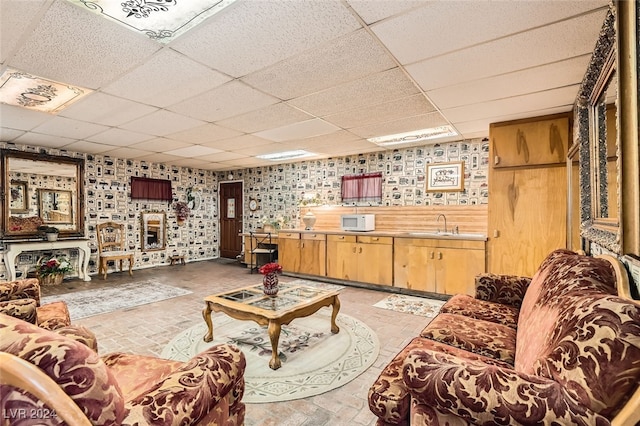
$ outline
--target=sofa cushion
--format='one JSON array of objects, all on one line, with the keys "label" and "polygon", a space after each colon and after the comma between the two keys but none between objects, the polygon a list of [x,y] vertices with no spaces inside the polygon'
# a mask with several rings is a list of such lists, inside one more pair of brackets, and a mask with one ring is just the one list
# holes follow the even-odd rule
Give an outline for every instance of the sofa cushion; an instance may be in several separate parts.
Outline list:
[{"label": "sofa cushion", "polygon": [[57,301],[55,302],[45,304],[37,308],[37,325],[48,330],[54,330],[58,328],[69,326],[71,323],[68,307],[64,301]]},{"label": "sofa cushion", "polygon": [[516,346],[516,332],[513,328],[487,321],[470,318],[460,315],[441,313],[429,323],[421,333],[420,336],[462,349],[483,356],[496,359],[512,365],[514,362]]},{"label": "sofa cushion", "polygon": [[[89,419],[93,425],[121,425],[127,413],[122,395],[111,373],[95,352],[83,344],[15,318],[0,314],[0,350],[17,356],[37,366],[53,379],[80,408]],[[2,403],[11,404],[15,401],[21,401],[22,407],[36,407],[37,401],[30,400],[28,396],[14,388],[5,389],[3,391]]]},{"label": "sofa cushion", "polygon": [[36,324],[37,319],[36,306],[36,301],[33,299],[19,299],[0,302],[0,313],[2,313],[17,318],[21,319],[32,324]]},{"label": "sofa cushion", "polygon": [[423,349],[448,354],[468,360],[481,362],[499,367],[514,368],[510,365],[502,361],[476,354],[445,344],[432,340],[420,337],[415,337],[385,367],[369,390],[368,394],[369,408],[382,421],[389,424],[404,424],[409,414],[410,402],[410,397],[402,376],[402,369],[403,363],[408,354],[415,349]]},{"label": "sofa cushion", "polygon": [[466,294],[456,294],[442,306],[440,312],[445,313],[463,315],[467,317],[504,325],[516,329],[518,319],[519,309],[515,307],[499,303],[476,299]]},{"label": "sofa cushion", "polygon": [[580,299],[561,307],[558,311],[556,327],[550,333],[543,351],[533,363],[533,374],[551,379],[560,383],[573,394],[574,398],[594,411],[608,417],[614,415],[620,405],[626,401],[627,396],[637,385],[640,379],[640,305],[628,300],[609,295],[588,294]]}]

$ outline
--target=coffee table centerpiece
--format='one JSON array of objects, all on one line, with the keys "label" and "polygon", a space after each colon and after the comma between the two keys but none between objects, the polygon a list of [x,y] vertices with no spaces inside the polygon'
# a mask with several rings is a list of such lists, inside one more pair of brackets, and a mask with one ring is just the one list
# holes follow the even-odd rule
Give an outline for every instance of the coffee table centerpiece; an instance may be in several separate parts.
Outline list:
[{"label": "coffee table centerpiece", "polygon": [[205,297],[205,307],[202,313],[208,328],[203,340],[210,343],[213,339],[213,326],[211,318],[211,312],[222,312],[235,319],[242,320],[250,320],[267,327],[272,349],[272,356],[269,362],[269,367],[275,370],[281,367],[281,362],[278,356],[278,344],[282,325],[288,324],[294,319],[309,316],[313,314],[323,307],[332,306],[331,325],[331,331],[334,335],[340,331],[336,323],[336,318],[340,308],[339,290],[331,290],[299,284],[280,284],[280,290],[276,296],[266,296],[263,291],[263,284],[225,292]]}]

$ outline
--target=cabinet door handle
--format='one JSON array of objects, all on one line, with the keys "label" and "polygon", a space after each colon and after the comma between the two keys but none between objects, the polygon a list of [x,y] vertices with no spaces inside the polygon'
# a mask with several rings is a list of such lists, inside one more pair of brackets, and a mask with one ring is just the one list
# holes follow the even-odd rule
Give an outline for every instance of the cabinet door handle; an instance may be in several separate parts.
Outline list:
[{"label": "cabinet door handle", "polygon": [[301,244],[301,248],[304,248],[305,244],[303,241]]},{"label": "cabinet door handle", "polygon": [[374,237],[373,236],[372,241],[379,241],[379,238],[378,237]]},{"label": "cabinet door handle", "polygon": [[442,252],[439,252],[438,255],[438,260],[442,260],[443,257]]},{"label": "cabinet door handle", "polygon": [[345,237],[343,236],[339,236],[338,239],[343,240],[344,240]]},{"label": "cabinet door handle", "polygon": [[359,251],[358,253],[362,253],[362,246],[361,248],[360,246]]},{"label": "cabinet door handle", "polygon": [[430,259],[434,259],[435,258],[435,254],[436,253],[432,252],[430,254]]},{"label": "cabinet door handle", "polygon": [[494,155],[494,165],[498,165],[500,162],[500,158],[497,154],[495,157]]},{"label": "cabinet door handle", "polygon": [[353,249],[353,253],[356,253],[357,248],[354,246]]}]

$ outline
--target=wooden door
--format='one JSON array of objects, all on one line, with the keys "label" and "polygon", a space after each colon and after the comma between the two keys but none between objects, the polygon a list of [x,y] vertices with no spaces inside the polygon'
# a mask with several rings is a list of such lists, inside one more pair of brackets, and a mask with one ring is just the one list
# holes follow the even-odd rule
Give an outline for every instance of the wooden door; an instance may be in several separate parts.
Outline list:
[{"label": "wooden door", "polygon": [[327,277],[355,281],[357,276],[356,237],[352,235],[327,235]]},{"label": "wooden door", "polygon": [[490,174],[489,197],[489,240],[487,244],[488,271],[497,274],[509,274],[527,276],[532,276],[546,256],[553,250],[566,247],[567,178],[565,165],[561,166],[525,169],[495,170]]},{"label": "wooden door", "polygon": [[242,182],[220,183],[220,256],[224,258],[235,258],[242,253],[242,237],[241,235],[243,227],[243,186]]},{"label": "wooden door", "polygon": [[430,254],[434,251],[433,240],[423,239],[395,238],[394,245],[394,286],[396,287],[436,293],[436,287],[435,278],[432,274]]},{"label": "wooden door", "polygon": [[326,234],[302,234],[300,242],[300,267],[298,272],[311,275],[326,276]]},{"label": "wooden door", "polygon": [[392,237],[358,237],[358,241],[363,241],[358,243],[358,281],[375,284],[392,285],[393,281],[393,263],[392,259],[393,255]]},{"label": "wooden door", "polygon": [[284,271],[298,273],[300,268],[300,233],[290,232],[281,232],[278,235],[278,262],[282,267]]}]

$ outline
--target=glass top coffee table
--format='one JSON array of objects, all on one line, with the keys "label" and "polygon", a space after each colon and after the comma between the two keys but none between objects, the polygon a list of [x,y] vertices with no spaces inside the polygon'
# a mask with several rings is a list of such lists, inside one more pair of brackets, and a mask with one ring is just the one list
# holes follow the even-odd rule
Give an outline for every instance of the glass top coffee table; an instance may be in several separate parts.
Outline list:
[{"label": "glass top coffee table", "polygon": [[208,327],[208,331],[203,340],[209,342],[213,340],[213,326],[211,318],[212,311],[221,312],[235,319],[242,320],[251,320],[263,326],[268,326],[268,332],[272,348],[272,356],[268,366],[275,370],[281,367],[281,362],[278,356],[278,344],[282,324],[287,325],[294,319],[309,316],[326,306],[332,306],[331,325],[331,331],[334,335],[340,331],[336,323],[336,318],[340,308],[339,290],[332,290],[296,284],[281,283],[279,293],[275,296],[267,296],[263,293],[261,284],[237,289],[205,297],[204,301],[206,305],[203,311],[203,317]]}]

